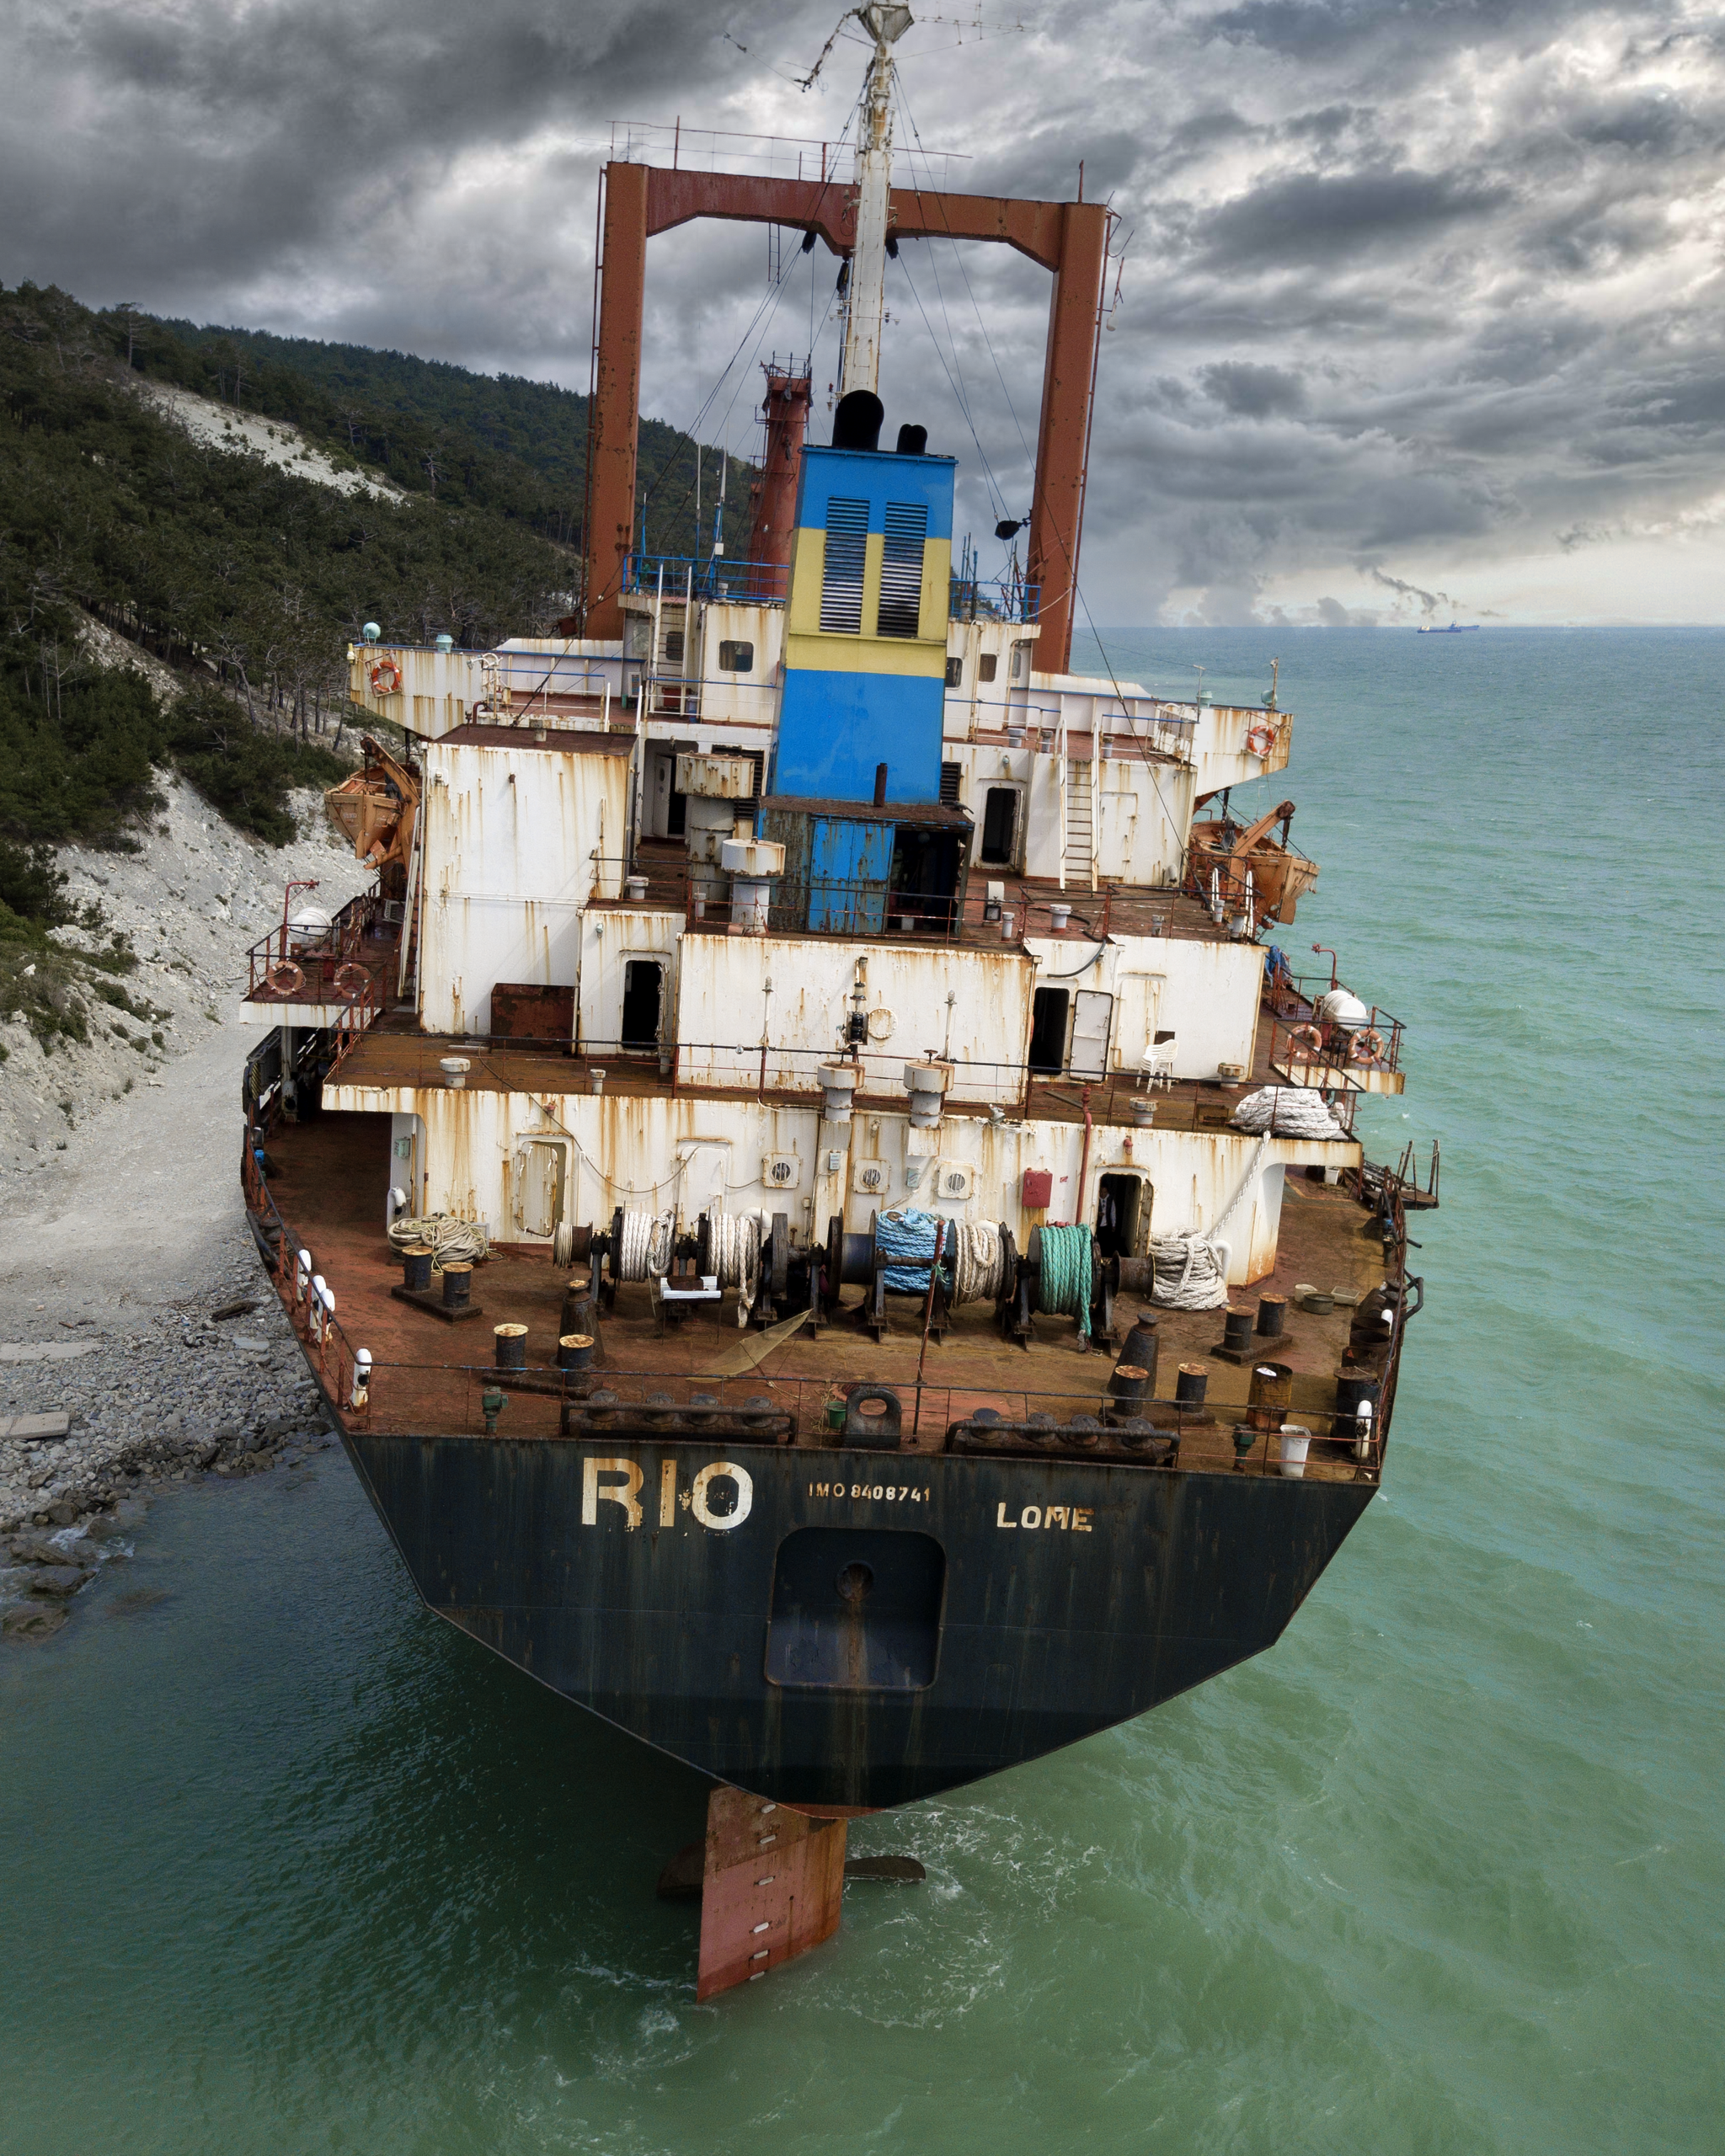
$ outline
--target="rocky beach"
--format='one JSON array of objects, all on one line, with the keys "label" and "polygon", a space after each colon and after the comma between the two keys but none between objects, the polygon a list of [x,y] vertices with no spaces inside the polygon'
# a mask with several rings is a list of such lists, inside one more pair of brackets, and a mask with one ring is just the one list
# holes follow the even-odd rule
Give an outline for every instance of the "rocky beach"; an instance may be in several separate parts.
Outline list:
[{"label": "rocky beach", "polygon": [[274,850],[234,833],[185,787],[174,783],[136,854],[62,853],[72,894],[101,906],[105,926],[129,935],[141,961],[127,987],[163,1014],[147,1032],[120,1020],[45,1049],[21,1022],[8,1027],[0,1087],[0,1637],[19,1645],[50,1638],[77,1614],[78,1594],[103,1566],[128,1555],[152,1501],[194,1480],[251,1476],[330,1443],[319,1397],[258,1261],[239,1194],[240,1070],[260,1031],[241,1022],[246,949],[280,917],[287,879],[316,878],[318,900],[332,911],[366,881],[359,864],[324,831],[315,795],[295,798],[299,840]]}]

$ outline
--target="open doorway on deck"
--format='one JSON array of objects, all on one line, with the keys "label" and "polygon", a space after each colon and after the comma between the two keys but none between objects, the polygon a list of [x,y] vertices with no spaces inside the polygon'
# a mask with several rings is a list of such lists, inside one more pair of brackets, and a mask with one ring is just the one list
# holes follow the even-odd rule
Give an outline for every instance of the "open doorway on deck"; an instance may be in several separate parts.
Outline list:
[{"label": "open doorway on deck", "polygon": [[1152,1190],[1146,1177],[1140,1172],[1104,1172],[1099,1178],[1095,1227],[1098,1247],[1103,1257],[1141,1256],[1147,1249]]},{"label": "open doorway on deck", "polygon": [[1041,1074],[1059,1073],[1065,1066],[1071,993],[1064,988],[1042,987],[1034,990],[1032,1026],[1028,1059],[1031,1071]]},{"label": "open doorway on deck", "polygon": [[664,988],[664,962],[657,958],[631,958],[625,961],[620,1043],[624,1049],[656,1050],[660,1037]]},{"label": "open doorway on deck", "polygon": [[1016,785],[991,785],[984,791],[978,860],[982,866],[1014,867],[1018,864],[1022,789]]}]

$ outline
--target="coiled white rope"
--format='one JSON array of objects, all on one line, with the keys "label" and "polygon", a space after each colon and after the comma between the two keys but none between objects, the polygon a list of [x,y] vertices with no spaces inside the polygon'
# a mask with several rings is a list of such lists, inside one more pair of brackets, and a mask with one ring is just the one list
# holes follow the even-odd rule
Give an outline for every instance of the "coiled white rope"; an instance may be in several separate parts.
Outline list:
[{"label": "coiled white rope", "polygon": [[958,1223],[953,1300],[955,1305],[996,1301],[1000,1293],[1003,1261],[1003,1246],[999,1223]]},{"label": "coiled white rope", "polygon": [[618,1278],[626,1282],[641,1282],[651,1277],[663,1278],[669,1269],[675,1218],[670,1210],[657,1215],[646,1212],[626,1211],[622,1215],[621,1248],[617,1255]]},{"label": "coiled white rope", "polygon": [[430,1216],[398,1219],[388,1224],[387,1235],[398,1251],[410,1246],[429,1247],[433,1252],[433,1271],[441,1273],[447,1263],[478,1263],[489,1257],[489,1241],[483,1224],[438,1213]]},{"label": "coiled white rope", "polygon": [[1242,1131],[1311,1139],[1342,1139],[1347,1134],[1316,1089],[1270,1086],[1256,1090],[1240,1102],[1231,1120],[1233,1127]]},{"label": "coiled white rope", "polygon": [[1231,1259],[1231,1245],[1220,1232],[1255,1184],[1269,1140],[1268,1133],[1261,1135],[1236,1194],[1209,1230],[1188,1230],[1171,1235],[1151,1235],[1150,1245],[1154,1280],[1152,1301],[1159,1306],[1183,1310],[1200,1310],[1224,1306],[1227,1302],[1226,1273]]},{"label": "coiled white rope", "polygon": [[758,1288],[761,1235],[761,1219],[757,1214],[732,1214],[717,1211],[708,1214],[710,1257],[720,1289],[738,1290],[737,1324],[745,1326]]}]

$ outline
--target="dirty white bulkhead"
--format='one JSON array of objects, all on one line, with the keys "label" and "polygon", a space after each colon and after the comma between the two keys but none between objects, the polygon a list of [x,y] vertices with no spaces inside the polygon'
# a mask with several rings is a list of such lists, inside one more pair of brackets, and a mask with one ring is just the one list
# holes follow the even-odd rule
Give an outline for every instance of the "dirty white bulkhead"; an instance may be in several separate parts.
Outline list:
[{"label": "dirty white bulkhead", "polygon": [[[1177,1079],[1252,1062],[1264,957],[1255,943],[1132,934],[1035,938],[997,948],[692,931],[683,911],[622,899],[631,823],[662,835],[678,758],[770,759],[783,608],[730,600],[681,604],[637,595],[622,643],[520,639],[492,654],[361,645],[351,653],[355,700],[425,736],[425,807],[419,862],[419,1014],[429,1034],[487,1033],[494,982],[575,985],[575,1039],[590,1058],[625,1067],[674,1057],[679,1088],[724,1088],[720,1095],[515,1091],[331,1083],[329,1107],[392,1113],[396,1177],[415,1209],[484,1219],[500,1241],[548,1241],[558,1220],[603,1224],[614,1208],[785,1211],[798,1240],[823,1237],[831,1212],[861,1230],[874,1209],[904,1203],[1007,1224],[1021,1239],[1038,1222],[1093,1218],[1101,1174],[1139,1173],[1154,1193],[1138,1217],[1145,1234],[1210,1226],[1252,1180],[1231,1222],[1231,1282],[1259,1278],[1274,1265],[1284,1166],[1356,1158],[1353,1145],[1100,1125],[1074,1120],[1018,1120],[1035,988],[1056,982],[1073,991],[1064,1067],[1074,1082],[1136,1070],[1147,1040],[1173,1033]],[[982,620],[950,625],[943,793],[971,810],[979,847],[987,789],[1019,789],[1010,862],[972,861],[973,884],[996,871],[1065,880],[1081,913],[1101,881],[1157,889],[1177,883],[1196,797],[1285,765],[1288,723],[1258,708],[1162,703],[1134,684],[1034,672],[1023,625]],[[862,1088],[849,1125],[825,1123],[817,1068],[844,1040],[861,954],[867,958]],[[658,961],[663,983],[656,1040],[622,1049],[624,985],[631,960]],[[903,1066],[931,1056],[955,1065],[937,1129],[911,1129]],[[1050,1205],[1028,1211],[1019,1196],[1028,1169],[1051,1174]],[[764,1090],[807,1097],[796,1107],[748,1097]]]}]

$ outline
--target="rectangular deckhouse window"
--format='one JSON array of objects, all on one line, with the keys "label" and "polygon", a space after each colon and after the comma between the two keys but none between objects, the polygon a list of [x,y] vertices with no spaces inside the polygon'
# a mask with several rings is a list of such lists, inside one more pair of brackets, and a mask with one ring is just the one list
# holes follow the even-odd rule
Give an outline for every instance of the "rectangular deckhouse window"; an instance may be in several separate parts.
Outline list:
[{"label": "rectangular deckhouse window", "polygon": [[868,501],[834,496],[828,502],[820,625],[825,632],[860,633],[868,520]]},{"label": "rectangular deckhouse window", "polygon": [[885,510],[881,589],[876,632],[881,637],[915,638],[918,632],[927,516],[927,504],[887,504]]}]

